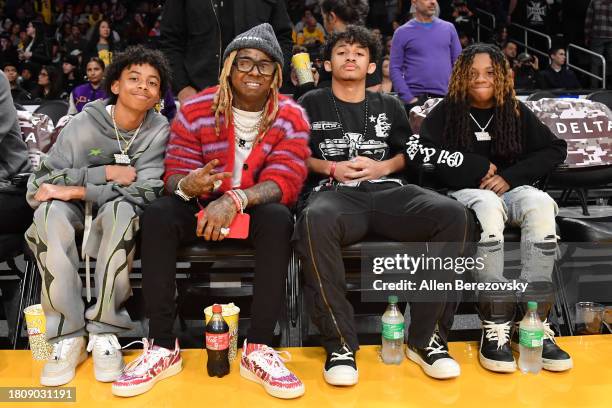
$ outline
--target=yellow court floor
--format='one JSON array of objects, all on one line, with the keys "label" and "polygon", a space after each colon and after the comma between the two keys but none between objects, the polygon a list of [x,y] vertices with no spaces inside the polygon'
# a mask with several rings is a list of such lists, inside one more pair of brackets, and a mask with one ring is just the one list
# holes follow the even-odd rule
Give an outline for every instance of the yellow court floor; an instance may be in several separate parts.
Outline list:
[{"label": "yellow court floor", "polygon": [[[612,335],[558,338],[558,342],[574,358],[574,369],[565,373],[542,372],[536,375],[517,372],[512,374],[494,374],[483,369],[478,362],[478,347],[476,342],[455,342],[450,344],[451,353],[461,365],[462,373],[458,379],[442,381],[433,380],[424,375],[418,366],[408,360],[397,366],[387,366],[379,362],[377,346],[363,346],[357,356],[361,379],[356,387],[339,388],[326,385],[322,376],[324,353],[321,348],[288,348],[293,358],[288,365],[306,384],[306,394],[298,400],[284,401],[269,397],[259,385],[243,379],[239,374],[237,360],[233,364],[230,375],[221,379],[208,377],[205,371],[205,350],[183,350],[184,368],[179,375],[159,382],[150,392],[134,398],[124,399],[111,395],[110,384],[95,382],[93,375],[93,365],[91,357],[78,368],[76,379],[68,385],[76,387],[77,403],[0,403],[0,406],[35,407],[62,406],[97,407],[204,407],[208,408],[235,407],[339,407],[437,407],[441,406],[502,408],[507,407],[593,407],[612,408]],[[29,351],[15,351],[1,350],[0,355],[0,387],[38,387],[38,377],[42,363],[31,360]],[[138,354],[135,350],[126,353],[129,361]]]}]

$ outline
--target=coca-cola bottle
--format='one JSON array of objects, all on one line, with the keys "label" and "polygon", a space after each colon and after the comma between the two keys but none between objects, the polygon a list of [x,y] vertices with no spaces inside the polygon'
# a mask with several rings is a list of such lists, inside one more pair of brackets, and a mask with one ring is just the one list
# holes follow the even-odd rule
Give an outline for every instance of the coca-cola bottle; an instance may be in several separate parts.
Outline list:
[{"label": "coca-cola bottle", "polygon": [[230,370],[229,365],[229,327],[222,315],[222,307],[218,304],[214,304],[212,310],[213,314],[206,326],[205,330],[206,346],[208,359],[207,360],[207,371],[209,376],[214,377],[222,377],[228,374]]}]

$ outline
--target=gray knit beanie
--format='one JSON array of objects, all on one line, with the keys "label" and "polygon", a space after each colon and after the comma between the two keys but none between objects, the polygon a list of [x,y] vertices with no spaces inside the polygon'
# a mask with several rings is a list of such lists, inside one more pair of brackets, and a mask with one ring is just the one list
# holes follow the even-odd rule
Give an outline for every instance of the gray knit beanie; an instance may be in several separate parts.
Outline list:
[{"label": "gray knit beanie", "polygon": [[278,62],[282,67],[284,63],[283,54],[272,27],[269,23],[262,23],[239,35],[234,38],[227,47],[223,55],[223,60],[225,60],[232,51],[248,48],[257,49],[262,51],[269,55],[273,60]]}]

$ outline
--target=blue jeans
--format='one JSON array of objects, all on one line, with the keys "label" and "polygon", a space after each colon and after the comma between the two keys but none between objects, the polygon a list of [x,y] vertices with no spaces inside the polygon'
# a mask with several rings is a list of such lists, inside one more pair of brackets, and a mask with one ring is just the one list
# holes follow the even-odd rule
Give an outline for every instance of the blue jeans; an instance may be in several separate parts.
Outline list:
[{"label": "blue jeans", "polygon": [[508,281],[503,275],[504,268],[503,233],[505,225],[521,227],[521,256],[522,270],[521,277],[529,282],[540,281],[552,281],[551,277],[557,248],[555,217],[558,212],[558,207],[554,200],[546,193],[534,187],[526,185],[517,187],[500,196],[490,190],[472,189],[462,189],[448,194],[474,211],[482,227],[481,239],[478,244],[477,257],[483,257],[485,266],[481,271],[475,268],[472,273],[477,282]]}]

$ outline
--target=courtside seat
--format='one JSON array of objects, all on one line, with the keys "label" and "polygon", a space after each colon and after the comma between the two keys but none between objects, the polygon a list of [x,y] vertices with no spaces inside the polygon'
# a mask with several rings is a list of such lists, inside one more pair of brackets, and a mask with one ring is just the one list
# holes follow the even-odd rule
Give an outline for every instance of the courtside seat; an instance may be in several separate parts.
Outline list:
[{"label": "courtside seat", "polygon": [[611,243],[612,243],[612,206],[592,206],[588,209],[592,216],[585,216],[578,209],[562,208],[557,218],[557,222],[561,233],[562,241],[567,242]]},{"label": "courtside seat", "polygon": [[177,255],[177,260],[187,262],[200,262],[217,260],[221,257],[243,258],[248,259],[255,257],[255,249],[245,240],[238,240],[230,239],[215,243],[208,243],[202,239],[192,244],[179,248]]},{"label": "courtside seat", "polygon": [[[2,271],[2,276],[7,278],[2,280],[2,294],[1,299],[8,326],[8,333],[9,341],[13,349],[17,348],[23,324],[23,317],[22,310],[31,304],[34,293],[34,280],[33,278],[36,273],[35,264],[27,254],[29,251],[26,247],[23,234],[2,234],[0,237],[0,263],[6,262],[11,269],[7,271]],[[26,263],[24,272],[15,265],[15,258],[24,253],[26,253],[25,259]],[[17,279],[10,279],[13,275]]]}]

